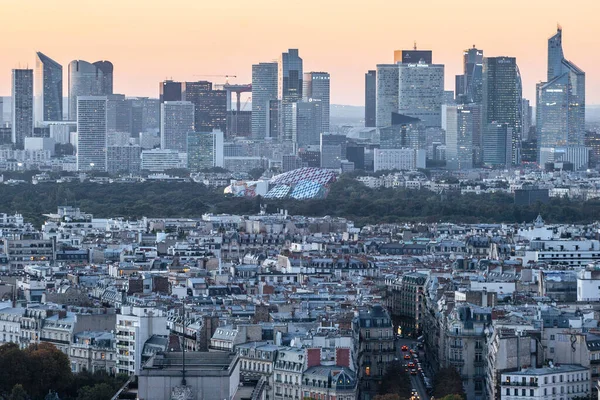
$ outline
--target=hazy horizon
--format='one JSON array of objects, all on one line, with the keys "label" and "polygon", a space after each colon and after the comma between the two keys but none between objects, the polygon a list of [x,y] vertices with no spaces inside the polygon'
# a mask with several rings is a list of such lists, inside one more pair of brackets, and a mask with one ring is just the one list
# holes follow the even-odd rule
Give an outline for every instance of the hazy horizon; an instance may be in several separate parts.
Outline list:
[{"label": "hazy horizon", "polygon": [[558,21],[562,26],[564,55],[587,73],[587,104],[600,104],[600,76],[594,73],[600,63],[600,25],[595,22],[600,2],[585,0],[574,7],[567,7],[557,0],[504,1],[500,7],[470,0],[459,3],[436,0],[407,4],[382,0],[373,0],[368,5],[354,0],[321,2],[306,0],[301,5],[265,0],[224,2],[180,0],[166,3],[158,0],[105,1],[102,5],[72,0],[63,0],[59,4],[37,0],[27,2],[8,0],[3,3],[3,56],[0,60],[0,95],[10,95],[10,70],[19,66],[34,68],[34,51],[41,51],[63,65],[63,80],[66,94],[68,63],[73,60],[110,60],[115,66],[114,92],[128,95],[158,97],[158,82],[168,78],[179,80],[209,80],[222,83],[226,78],[207,75],[238,75],[229,82],[251,83],[251,64],[273,60],[289,48],[299,48],[305,71],[325,71],[330,72],[332,104],[364,105],[364,73],[379,63],[392,63],[394,50],[411,48],[416,40],[419,49],[432,49],[434,63],[446,64],[445,90],[454,90],[454,75],[461,73],[462,51],[474,45],[484,50],[486,56],[516,56],[524,82],[523,95],[534,103],[535,83],[546,79],[547,38],[554,34]]}]

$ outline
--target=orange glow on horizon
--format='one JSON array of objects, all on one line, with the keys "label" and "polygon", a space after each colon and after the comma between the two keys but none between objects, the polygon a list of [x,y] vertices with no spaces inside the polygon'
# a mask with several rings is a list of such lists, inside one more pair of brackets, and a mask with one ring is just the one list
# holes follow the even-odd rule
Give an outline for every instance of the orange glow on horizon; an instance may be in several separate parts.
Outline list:
[{"label": "orange glow on horizon", "polygon": [[[535,84],[546,77],[547,39],[555,32],[558,21],[563,27],[564,55],[587,73],[587,104],[600,104],[600,74],[596,73],[600,64],[600,25],[596,20],[600,10],[600,0],[583,0],[570,4],[560,0],[506,0],[502,2],[429,0],[419,2],[338,0],[292,2],[273,0],[170,0],[106,0],[102,2],[83,0],[63,0],[51,2],[40,0],[2,0],[0,95],[10,95],[11,68],[28,66],[34,68],[34,51],[41,51],[63,65],[64,96],[67,96],[67,65],[76,58],[88,61],[110,60],[115,66],[114,91],[131,96],[158,97],[158,82],[167,78],[182,80],[210,79],[193,75],[238,75],[231,83],[250,83],[252,63],[277,59],[280,53],[290,48],[299,48],[305,71],[328,71],[331,75],[331,97],[334,104],[364,105],[364,73],[378,64],[392,62],[394,50],[412,48],[415,40],[419,48],[433,50],[434,63],[446,64],[446,90],[454,90],[454,75],[461,73],[462,51],[474,44],[488,56],[516,56],[523,79],[523,94],[535,105]],[[215,77],[217,84],[226,79]]]}]

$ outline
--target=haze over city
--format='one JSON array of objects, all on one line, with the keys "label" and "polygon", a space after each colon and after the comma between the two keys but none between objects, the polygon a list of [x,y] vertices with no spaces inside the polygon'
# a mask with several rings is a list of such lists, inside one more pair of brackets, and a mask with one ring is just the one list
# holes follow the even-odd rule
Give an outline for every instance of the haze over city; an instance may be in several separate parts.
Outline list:
[{"label": "haze over city", "polygon": [[[535,83],[546,79],[546,39],[555,32],[557,22],[563,26],[565,55],[588,73],[586,81],[587,105],[600,103],[600,74],[594,74],[594,67],[599,64],[600,27],[596,22],[600,3],[593,0],[578,1],[577,7],[566,7],[563,1],[526,1],[508,0],[498,4],[472,1],[452,2],[437,0],[410,3],[376,0],[368,2],[331,0],[326,2],[307,0],[300,4],[268,0],[219,2],[215,1],[105,1],[100,8],[97,3],[65,0],[58,4],[53,2],[8,0],[2,3],[2,57],[0,61],[0,95],[10,95],[10,69],[34,65],[34,51],[42,51],[65,66],[73,59],[111,60],[115,66],[114,88],[117,93],[156,97],[158,83],[166,78],[181,80],[211,79],[201,75],[237,75],[230,82],[243,83],[251,82],[251,64],[275,59],[288,48],[298,48],[306,63],[305,70],[322,70],[331,73],[331,103],[357,105],[364,105],[364,72],[379,63],[393,62],[393,50],[411,48],[416,40],[418,48],[432,50],[434,63],[445,64],[445,89],[454,90],[454,75],[461,73],[461,52],[475,44],[489,56],[516,56],[523,80],[523,97],[535,100]],[[225,78],[211,78],[216,82]]]}]

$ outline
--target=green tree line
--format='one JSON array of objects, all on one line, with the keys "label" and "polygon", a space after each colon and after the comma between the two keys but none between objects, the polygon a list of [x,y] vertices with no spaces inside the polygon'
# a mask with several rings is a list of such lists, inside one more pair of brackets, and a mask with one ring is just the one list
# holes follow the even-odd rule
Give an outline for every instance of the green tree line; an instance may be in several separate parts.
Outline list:
[{"label": "green tree line", "polygon": [[328,198],[315,200],[270,200],[259,198],[238,198],[223,194],[222,188],[208,188],[198,183],[150,182],[125,184],[67,183],[58,184],[50,183],[39,184],[5,185],[0,185],[0,212],[12,213],[21,212],[27,220],[38,226],[45,220],[41,214],[55,212],[58,205],[72,205],[99,218],[113,217],[136,218],[143,217],[199,217],[204,213],[235,213],[240,214],[259,213],[261,204],[266,205],[268,213],[286,208],[291,215],[322,216],[328,215],[349,218],[361,226],[365,224],[406,222],[509,223],[531,222],[540,213],[547,222],[558,223],[588,223],[594,221],[600,213],[600,200],[580,201],[553,197],[548,204],[535,204],[528,206],[515,206],[512,195],[504,193],[480,194],[439,194],[426,190],[416,190],[385,188],[371,189],[348,177],[343,177],[330,186]]}]

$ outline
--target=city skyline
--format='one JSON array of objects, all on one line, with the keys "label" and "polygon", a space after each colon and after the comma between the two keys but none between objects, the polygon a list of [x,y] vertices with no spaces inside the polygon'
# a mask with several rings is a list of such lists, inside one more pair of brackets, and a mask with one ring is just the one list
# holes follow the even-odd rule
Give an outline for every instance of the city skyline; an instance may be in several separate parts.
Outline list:
[{"label": "city skyline", "polygon": [[[355,2],[343,2],[344,23],[323,23],[337,20],[334,13],[343,3],[333,0],[324,6],[310,0],[291,17],[285,7],[266,0],[247,4],[236,1],[225,4],[205,4],[182,1],[166,6],[156,1],[147,1],[142,9],[136,0],[123,5],[110,0],[102,10],[93,9],[96,19],[82,29],[78,21],[92,11],[91,5],[66,0],[62,3],[68,12],[57,13],[55,7],[38,1],[34,11],[18,2],[9,2],[2,7],[8,21],[4,28],[5,36],[20,39],[3,42],[4,56],[0,62],[0,95],[7,96],[10,91],[10,70],[20,65],[32,67],[35,51],[43,51],[64,66],[76,59],[108,59],[115,64],[114,92],[135,96],[157,96],[156,83],[168,78],[183,81],[199,80],[194,75],[237,75],[236,83],[250,83],[252,64],[276,59],[287,48],[298,48],[305,62],[304,71],[328,71],[331,75],[331,102],[335,104],[364,105],[364,73],[379,64],[392,63],[395,50],[410,49],[416,40],[419,49],[433,50],[434,63],[445,64],[446,91],[454,89],[454,76],[462,72],[462,52],[474,44],[488,55],[517,57],[523,80],[524,97],[534,100],[535,84],[546,79],[546,43],[559,21],[567,33],[563,46],[582,69],[590,72],[587,82],[588,104],[600,104],[600,78],[592,72],[600,60],[600,55],[588,50],[597,47],[600,30],[591,20],[600,6],[591,1],[577,8],[558,7],[559,1],[532,1],[525,6],[514,0],[505,2],[502,8],[494,11],[494,19],[484,18],[491,9],[471,1],[460,4],[447,4],[438,0],[426,5],[403,5],[377,1],[366,10]],[[165,11],[182,14],[176,29],[170,30],[162,17]],[[292,29],[307,20],[301,16],[310,13],[315,29]],[[185,22],[207,12],[211,17],[203,25]],[[399,26],[395,21],[399,11],[416,14]],[[18,24],[10,21],[19,21],[24,12],[28,12],[28,23]],[[52,29],[48,29],[47,15],[53,15]],[[321,6],[322,12],[314,14],[312,4]],[[154,29],[157,23],[166,24],[164,29]],[[281,34],[271,35],[273,30],[281,30]],[[137,22],[129,29],[133,17]],[[110,18],[110,26],[103,23]]]}]

